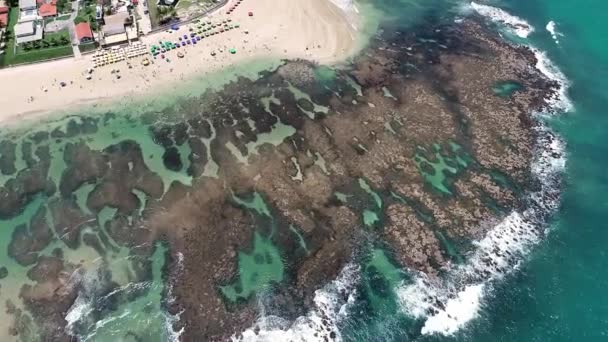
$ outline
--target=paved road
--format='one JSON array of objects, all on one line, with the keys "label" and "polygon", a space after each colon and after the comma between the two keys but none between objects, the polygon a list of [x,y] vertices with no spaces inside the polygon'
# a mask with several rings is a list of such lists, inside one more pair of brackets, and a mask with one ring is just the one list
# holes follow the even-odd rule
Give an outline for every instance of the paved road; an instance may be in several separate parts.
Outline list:
[{"label": "paved road", "polygon": [[[138,14],[140,18],[138,21],[138,26],[140,31],[141,30],[144,35],[148,34],[151,30],[152,29],[149,14],[145,14],[144,12],[147,8],[147,6],[145,6],[146,2],[147,1],[143,1],[138,4],[136,8]],[[157,1],[155,0],[148,0],[151,1]]]}]

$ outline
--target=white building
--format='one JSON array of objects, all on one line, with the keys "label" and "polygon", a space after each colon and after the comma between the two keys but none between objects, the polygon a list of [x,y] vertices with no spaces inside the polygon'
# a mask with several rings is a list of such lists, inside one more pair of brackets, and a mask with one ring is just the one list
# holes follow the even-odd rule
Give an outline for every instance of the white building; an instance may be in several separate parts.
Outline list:
[{"label": "white building", "polygon": [[19,5],[20,13],[19,22],[28,22],[40,19],[38,13],[37,5],[35,0],[19,0]]},{"label": "white building", "polygon": [[38,23],[34,21],[28,21],[26,22],[21,22],[16,24],[13,28],[17,44],[22,44],[22,43],[34,41],[42,39],[43,33],[42,24]]}]

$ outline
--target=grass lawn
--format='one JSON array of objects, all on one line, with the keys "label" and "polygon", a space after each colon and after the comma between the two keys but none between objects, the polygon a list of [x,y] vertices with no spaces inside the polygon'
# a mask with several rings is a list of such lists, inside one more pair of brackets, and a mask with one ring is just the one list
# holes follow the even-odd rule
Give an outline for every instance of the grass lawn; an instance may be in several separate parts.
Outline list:
[{"label": "grass lawn", "polygon": [[9,10],[9,16],[7,28],[6,32],[8,35],[6,43],[5,52],[4,54],[0,56],[0,65],[3,66],[14,64],[13,61],[15,57],[13,48],[14,44],[14,40],[13,27],[17,22],[19,17],[19,9],[16,7],[11,7]]}]

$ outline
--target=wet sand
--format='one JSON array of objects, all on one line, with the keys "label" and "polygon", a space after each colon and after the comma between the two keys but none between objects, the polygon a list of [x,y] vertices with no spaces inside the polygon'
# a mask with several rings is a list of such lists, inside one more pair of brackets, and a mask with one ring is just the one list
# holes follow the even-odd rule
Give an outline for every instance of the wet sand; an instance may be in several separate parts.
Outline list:
[{"label": "wet sand", "polygon": [[[63,110],[92,102],[123,99],[138,94],[156,94],[174,88],[177,83],[195,77],[199,77],[245,61],[263,58],[302,58],[325,64],[333,64],[345,59],[356,51],[356,24],[352,13],[346,13],[327,0],[295,0],[287,2],[279,2],[268,0],[249,0],[241,3],[230,15],[225,14],[232,1],[206,19],[214,21],[231,18],[233,23],[240,23],[240,28],[206,38],[196,45],[180,49],[185,55],[183,59],[178,59],[176,50],[165,54],[172,61],[154,60],[154,64],[146,67],[140,63],[145,57],[131,58],[132,69],[128,68],[125,61],[95,69],[91,80],[86,80],[86,70],[92,66],[92,56],[88,55],[78,59],[73,58],[0,70],[0,78],[11,81],[0,83],[0,122],[5,124],[41,118],[51,111]],[[165,31],[143,37],[142,42],[150,45],[161,41],[176,41],[178,36],[188,32],[184,27],[177,32],[169,33]],[[112,73],[113,69],[120,69],[120,80]],[[236,55],[227,51],[232,48],[237,49]],[[255,15],[249,16],[250,10]],[[211,56],[212,50],[217,55]],[[67,83],[63,88],[61,82]]]}]

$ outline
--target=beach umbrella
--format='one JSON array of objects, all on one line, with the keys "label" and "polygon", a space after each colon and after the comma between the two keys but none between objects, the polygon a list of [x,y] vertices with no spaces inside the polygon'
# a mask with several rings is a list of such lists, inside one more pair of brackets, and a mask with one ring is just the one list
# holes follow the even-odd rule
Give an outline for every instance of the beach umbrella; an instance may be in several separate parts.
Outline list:
[{"label": "beach umbrella", "polygon": [[201,39],[201,37],[197,36],[196,39],[198,41],[202,40]]},{"label": "beach umbrella", "polygon": [[236,49],[234,48],[232,48],[228,51],[232,54],[236,54]]}]

